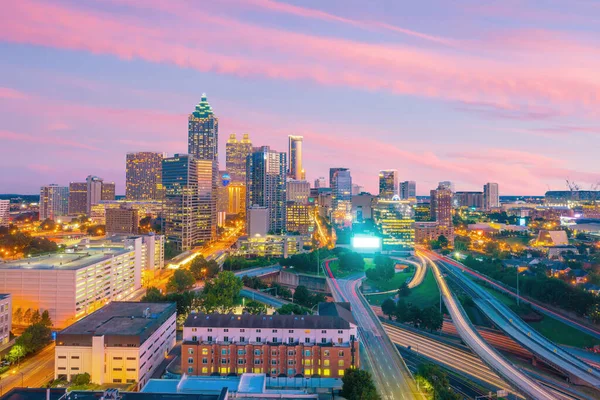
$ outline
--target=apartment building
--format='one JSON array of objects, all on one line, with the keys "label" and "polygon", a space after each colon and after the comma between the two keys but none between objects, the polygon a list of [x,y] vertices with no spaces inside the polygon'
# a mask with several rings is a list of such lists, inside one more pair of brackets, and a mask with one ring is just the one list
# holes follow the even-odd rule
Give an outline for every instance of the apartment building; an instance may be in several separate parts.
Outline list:
[{"label": "apartment building", "polygon": [[0,345],[4,345],[10,341],[10,333],[12,326],[12,298],[10,294],[0,294]]},{"label": "apartment building", "polygon": [[109,383],[138,383],[138,388],[142,388],[176,343],[176,303],[113,302],[80,320],[57,334],[55,353],[55,379],[62,378],[69,380],[75,375],[89,372],[92,382],[100,384]]}]

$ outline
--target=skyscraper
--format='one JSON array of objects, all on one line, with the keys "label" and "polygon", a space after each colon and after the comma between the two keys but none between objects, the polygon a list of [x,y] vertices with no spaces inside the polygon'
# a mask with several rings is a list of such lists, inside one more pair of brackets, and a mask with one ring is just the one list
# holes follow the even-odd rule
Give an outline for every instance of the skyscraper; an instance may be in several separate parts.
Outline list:
[{"label": "skyscraper", "polygon": [[91,207],[99,203],[102,199],[102,187],[103,179],[99,177],[90,175],[86,179],[87,190],[86,203],[86,214],[89,216],[91,213]]},{"label": "skyscraper", "polygon": [[409,201],[405,200],[394,200],[379,198],[373,203],[372,210],[373,221],[382,239],[382,250],[413,251],[415,242],[414,213]]},{"label": "skyscraper", "polygon": [[218,119],[214,114],[205,94],[203,94],[200,103],[196,106],[194,111],[189,115],[188,122],[188,154],[202,160],[217,160],[218,156]]},{"label": "skyscraper", "polygon": [[249,134],[245,133],[240,141],[237,140],[235,132],[230,136],[226,144],[226,169],[230,176],[233,183],[245,183],[246,179],[246,157],[252,153],[252,145]]},{"label": "skyscraper", "polygon": [[324,177],[320,177],[314,180],[314,188],[325,188],[327,187],[326,182],[326,178]]},{"label": "skyscraper", "polygon": [[116,196],[115,183],[113,182],[102,182],[102,186],[101,199],[103,201],[114,201]]},{"label": "skyscraper", "polygon": [[78,215],[87,214],[87,182],[70,182],[69,187],[68,215]]},{"label": "skyscraper", "polygon": [[439,182],[438,188],[443,189],[448,189],[452,192],[456,191],[455,190],[454,183],[450,181],[443,181]]},{"label": "skyscraper", "polygon": [[57,217],[68,215],[69,193],[69,187],[63,187],[53,184],[47,186],[42,186],[40,190],[39,217],[40,221],[47,219],[57,220]]},{"label": "skyscraper", "polygon": [[347,218],[351,217],[352,201],[352,177],[348,168],[330,168],[330,186],[332,190],[332,206],[333,222],[337,224],[343,224],[347,222]]},{"label": "skyscraper", "polygon": [[398,182],[398,171],[394,169],[389,170],[381,170],[379,173],[379,198],[384,199],[391,199],[398,194],[399,187]]},{"label": "skyscraper", "polygon": [[404,200],[408,200],[416,203],[416,182],[414,181],[405,181],[400,183],[400,199]]},{"label": "skyscraper", "polygon": [[304,171],[302,161],[302,151],[303,137],[299,136],[289,135],[288,138],[288,147],[289,169],[289,176],[296,180],[304,180]]},{"label": "skyscraper", "polygon": [[0,200],[0,226],[8,226],[10,222],[10,200]]},{"label": "skyscraper", "polygon": [[286,194],[287,192],[287,201],[304,204],[308,203],[308,199],[310,196],[310,185],[308,181],[302,180],[297,180],[291,179],[287,181]]},{"label": "skyscraper", "polygon": [[164,191],[162,187],[162,159],[166,157],[166,153],[152,152],[137,152],[133,153],[127,153],[126,158],[126,200],[162,200],[164,197]]},{"label": "skyscraper", "polygon": [[500,206],[499,195],[499,189],[497,183],[486,183],[484,186],[484,195],[483,193],[484,201],[484,210],[490,210],[496,208]]},{"label": "skyscraper", "polygon": [[483,192],[456,192],[453,197],[453,205],[458,208],[465,207],[479,209],[483,208]]},{"label": "skyscraper", "polygon": [[452,216],[452,191],[447,188],[439,186],[438,188],[430,191],[430,203],[432,220],[436,221],[441,226],[451,227],[453,225]]},{"label": "skyscraper", "polygon": [[175,243],[179,249],[184,251],[189,250],[196,246],[214,239],[216,235],[216,199],[213,194],[217,192],[213,185],[214,181],[212,177],[217,174],[216,167],[216,162],[209,160],[197,160],[194,156],[177,154],[173,157],[164,158],[162,162],[162,184],[165,190],[164,229],[166,239]]},{"label": "skyscraper", "polygon": [[259,206],[269,208],[269,230],[275,233],[280,233],[285,231],[286,223],[286,185],[287,155],[270,149],[269,146],[263,146],[247,157],[247,190],[246,195],[247,199],[246,203],[248,207]]}]

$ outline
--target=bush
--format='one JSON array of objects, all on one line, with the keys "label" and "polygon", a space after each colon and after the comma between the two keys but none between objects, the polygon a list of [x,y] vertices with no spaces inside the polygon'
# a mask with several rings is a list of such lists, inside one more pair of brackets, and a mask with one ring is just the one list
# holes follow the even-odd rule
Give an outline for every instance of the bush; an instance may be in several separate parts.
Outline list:
[{"label": "bush", "polygon": [[71,383],[78,386],[82,385],[86,385],[90,384],[90,380],[91,380],[90,374],[86,372],[87,373],[84,373],[78,374],[72,377]]}]

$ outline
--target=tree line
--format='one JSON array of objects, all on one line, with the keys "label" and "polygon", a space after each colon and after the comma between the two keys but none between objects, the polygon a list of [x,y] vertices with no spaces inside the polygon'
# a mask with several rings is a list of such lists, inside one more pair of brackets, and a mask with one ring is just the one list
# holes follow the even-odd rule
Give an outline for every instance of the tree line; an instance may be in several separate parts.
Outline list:
[{"label": "tree line", "polygon": [[443,315],[436,306],[421,308],[411,303],[406,303],[403,299],[399,299],[398,302],[388,298],[381,304],[382,313],[388,316],[390,320],[394,319],[399,322],[412,324],[416,328],[432,331],[437,331],[441,329],[443,324]]}]

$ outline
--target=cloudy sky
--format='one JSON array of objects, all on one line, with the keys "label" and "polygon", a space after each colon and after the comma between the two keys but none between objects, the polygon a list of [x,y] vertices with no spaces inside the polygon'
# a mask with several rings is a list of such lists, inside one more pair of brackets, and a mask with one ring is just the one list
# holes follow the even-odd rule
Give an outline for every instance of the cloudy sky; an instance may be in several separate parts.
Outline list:
[{"label": "cloudy sky", "polygon": [[83,180],[89,173],[117,182],[117,193],[124,193],[125,152],[147,150],[185,153],[187,144],[187,117],[204,91],[220,120],[220,154],[224,166],[224,144],[230,133],[250,133],[253,143],[285,151],[289,134],[304,135],[307,179],[328,175],[328,167],[350,167],[355,182],[376,193],[378,170],[398,168],[401,180],[416,180],[419,194],[425,194],[441,180],[454,180],[457,190],[480,190],[485,181],[499,182],[501,194],[543,194],[547,189],[564,190],[567,178],[586,188],[600,180],[600,3],[593,0],[539,0],[535,1],[427,0],[412,2],[394,0],[63,0],[3,1],[0,27],[0,193],[36,193],[42,184]]}]

